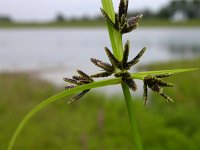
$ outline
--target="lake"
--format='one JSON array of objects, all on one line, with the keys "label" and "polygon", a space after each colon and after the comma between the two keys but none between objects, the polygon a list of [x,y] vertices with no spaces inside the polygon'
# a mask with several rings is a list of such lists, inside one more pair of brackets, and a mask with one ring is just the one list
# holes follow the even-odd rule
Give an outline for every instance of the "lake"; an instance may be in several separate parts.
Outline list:
[{"label": "lake", "polygon": [[[91,73],[97,72],[99,70],[90,62],[90,58],[94,57],[108,62],[108,59],[104,51],[105,46],[111,48],[109,41],[107,30],[103,28],[81,28],[59,29],[54,28],[50,29],[0,29],[0,71],[8,71],[12,72],[19,71],[25,71],[38,73],[39,77],[46,79],[60,86],[63,86],[63,77],[69,77],[75,73],[76,69],[80,69],[86,72]],[[131,50],[129,58],[133,58],[144,46],[147,47],[147,51],[140,61],[140,64],[146,64],[146,63],[170,61],[175,59],[192,58],[200,55],[200,28],[140,28],[136,31],[124,36],[124,42],[129,38],[131,45]]]}]

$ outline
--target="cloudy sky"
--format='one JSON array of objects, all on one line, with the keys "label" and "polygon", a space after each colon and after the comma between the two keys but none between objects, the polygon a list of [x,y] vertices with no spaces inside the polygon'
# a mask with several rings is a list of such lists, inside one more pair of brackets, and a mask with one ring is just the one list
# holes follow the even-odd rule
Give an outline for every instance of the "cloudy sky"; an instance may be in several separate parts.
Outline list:
[{"label": "cloudy sky", "polygon": [[[0,0],[0,16],[5,15],[12,17],[12,19],[20,21],[46,21],[51,20],[55,18],[56,14],[60,13],[69,18],[72,17],[77,17],[85,15],[90,16],[94,16],[100,14],[99,9],[101,5],[101,0]],[[155,11],[170,1],[171,0],[129,0],[129,10],[140,10],[146,8],[147,8],[151,9]],[[113,0],[115,7],[116,9],[120,0]]]}]

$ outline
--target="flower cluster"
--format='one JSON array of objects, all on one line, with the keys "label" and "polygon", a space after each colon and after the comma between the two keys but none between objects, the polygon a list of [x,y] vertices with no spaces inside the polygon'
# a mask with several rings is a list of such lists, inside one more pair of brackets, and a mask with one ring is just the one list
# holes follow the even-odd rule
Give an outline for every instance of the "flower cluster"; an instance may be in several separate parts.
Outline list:
[{"label": "flower cluster", "polygon": [[[95,58],[91,58],[91,62],[101,69],[103,69],[104,70],[99,73],[97,73],[92,75],[88,75],[85,73],[79,70],[77,71],[79,75],[77,76],[73,76],[72,79],[66,78],[63,79],[70,84],[65,87],[67,89],[73,88],[77,86],[94,82],[93,78],[107,77],[113,75],[117,78],[121,78],[122,82],[125,82],[130,89],[136,92],[137,86],[134,80],[131,75],[128,71],[133,66],[137,64],[142,56],[146,50],[145,46],[134,58],[129,61],[128,60],[129,53],[130,49],[130,45],[129,41],[127,41],[124,46],[125,47],[121,50],[123,51],[123,55],[122,60],[118,60],[111,52],[107,47],[105,47],[105,51],[111,63],[107,63],[102,61]],[[107,14],[102,8],[101,11],[108,23],[115,29],[122,34],[130,32],[135,29],[137,28],[139,20],[142,18],[142,14],[135,17],[127,18],[128,0],[120,0],[119,8],[118,13],[115,13],[115,22],[112,21]],[[143,79],[144,87],[144,104],[148,103],[147,102],[147,98],[148,90],[149,87],[153,92],[156,92],[169,101],[173,102],[173,100],[165,94],[163,92],[163,87],[171,87],[174,85],[172,84],[164,81],[160,78],[168,77],[172,75],[173,74],[160,74],[156,75],[148,75]],[[90,89],[87,89],[72,98],[69,102],[69,103],[73,103],[74,102],[90,91]]]},{"label": "flower cluster", "polygon": [[121,0],[119,6],[119,8],[118,13],[115,13],[115,19],[114,23],[111,19],[104,10],[104,9],[101,8],[101,11],[105,18],[112,27],[118,31],[123,34],[126,33],[130,32],[135,29],[137,28],[138,24],[138,23],[141,19],[144,16],[141,14],[134,17],[128,18],[127,18],[128,2],[128,0]]},{"label": "flower cluster", "polygon": [[102,77],[106,77],[112,75],[113,73],[115,77],[121,77],[122,81],[124,81],[129,87],[131,89],[134,91],[136,91],[137,87],[134,81],[131,77],[130,73],[128,71],[132,66],[138,63],[140,58],[144,53],[146,49],[145,47],[140,51],[136,57],[129,61],[128,60],[129,51],[130,45],[129,41],[127,41],[124,47],[123,54],[123,56],[122,61],[117,60],[114,55],[110,52],[110,51],[106,46],[105,49],[106,53],[111,63],[111,64],[106,63],[101,61],[97,59],[91,58],[91,61],[97,66],[103,69],[104,70],[103,72],[92,75],[90,76],[93,77],[97,78]]},{"label": "flower cluster", "polygon": [[[77,70],[77,73],[80,75],[76,76],[76,75],[71,78],[73,79],[68,78],[64,78],[63,80],[69,83],[71,84],[69,85],[68,85],[64,88],[66,89],[70,89],[80,85],[87,84],[93,82],[93,79],[88,75],[82,71],[81,70]],[[67,103],[73,103],[79,99],[91,90],[89,89],[83,91],[82,92],[75,96],[71,98],[71,100]]]},{"label": "flower cluster", "polygon": [[144,105],[148,103],[147,102],[148,86],[153,92],[157,92],[158,93],[163,97],[169,101],[173,102],[173,100],[165,94],[163,92],[163,87],[173,87],[174,85],[174,84],[163,81],[161,78],[168,77],[172,75],[173,74],[160,74],[158,75],[153,75],[155,76],[150,75],[146,76],[143,81],[144,83],[143,87],[144,91]]}]

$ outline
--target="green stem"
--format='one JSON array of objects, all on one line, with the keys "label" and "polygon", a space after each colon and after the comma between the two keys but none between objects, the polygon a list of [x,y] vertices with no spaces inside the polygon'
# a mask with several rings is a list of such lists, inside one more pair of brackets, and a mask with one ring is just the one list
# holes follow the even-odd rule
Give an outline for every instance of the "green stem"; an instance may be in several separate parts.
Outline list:
[{"label": "green stem", "polygon": [[[107,24],[109,35],[111,42],[112,48],[114,55],[118,60],[122,60],[123,54],[123,49],[122,38],[122,34],[120,33],[116,30],[107,22]],[[102,0],[102,4],[103,8],[106,12],[113,22],[115,22],[115,13],[113,5],[112,0]]]},{"label": "green stem", "polygon": [[121,83],[123,91],[123,92],[125,99],[128,112],[129,116],[129,120],[131,125],[132,136],[134,140],[133,139],[134,143],[134,144],[136,148],[136,150],[142,150],[142,144],[140,138],[140,136],[138,130],[135,114],[134,109],[133,103],[131,97],[130,90],[129,92],[129,87],[123,82]]},{"label": "green stem", "polygon": [[[131,126],[133,140],[136,148],[136,150],[142,150],[142,146],[139,135],[139,132],[137,128],[137,125],[135,117],[133,104],[128,86],[124,83],[121,83],[121,84],[123,91],[125,99],[128,112],[130,122]],[[117,31],[111,27],[107,21],[107,23],[108,29],[111,42],[113,50],[113,52],[115,56],[118,60],[122,60],[123,54],[123,53],[122,34]],[[102,0],[103,9],[105,10],[108,15],[112,20],[114,22],[115,15],[113,5],[112,0]]]}]

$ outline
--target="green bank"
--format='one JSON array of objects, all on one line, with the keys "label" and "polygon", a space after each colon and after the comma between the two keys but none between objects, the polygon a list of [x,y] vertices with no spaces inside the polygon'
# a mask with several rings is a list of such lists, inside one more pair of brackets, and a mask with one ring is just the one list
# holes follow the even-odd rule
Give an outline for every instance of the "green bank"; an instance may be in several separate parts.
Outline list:
[{"label": "green bank", "polygon": [[[102,20],[87,20],[83,21],[61,21],[57,22],[41,23],[20,23],[4,22],[0,22],[0,28],[55,28],[61,28],[80,27],[105,27],[105,22]],[[145,27],[200,27],[200,21],[199,19],[195,19],[182,22],[173,22],[169,20],[163,19],[143,19],[140,24],[140,26]]]}]

